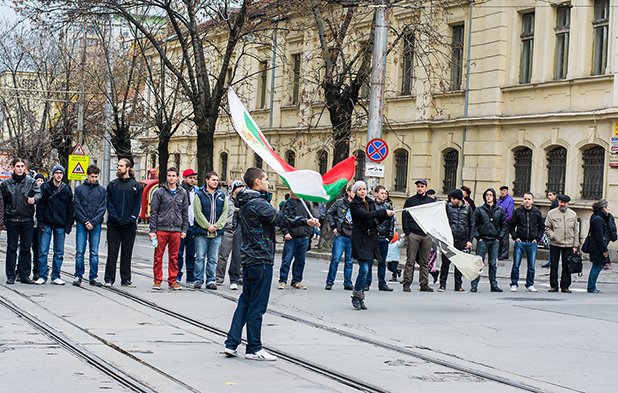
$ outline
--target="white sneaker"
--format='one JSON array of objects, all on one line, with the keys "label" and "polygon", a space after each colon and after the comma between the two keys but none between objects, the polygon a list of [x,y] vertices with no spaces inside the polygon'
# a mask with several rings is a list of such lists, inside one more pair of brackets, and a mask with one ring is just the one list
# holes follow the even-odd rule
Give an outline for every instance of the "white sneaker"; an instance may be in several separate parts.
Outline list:
[{"label": "white sneaker", "polygon": [[530,292],[538,292],[538,291],[533,285],[528,287],[527,286],[527,291]]},{"label": "white sneaker", "polygon": [[273,355],[270,354],[263,349],[262,349],[253,354],[251,353],[246,353],[245,358],[250,360],[267,361],[276,361],[277,357]]},{"label": "white sneaker", "polygon": [[235,283],[231,283],[230,286],[230,290],[238,290],[238,285]]},{"label": "white sneaker", "polygon": [[41,285],[45,283],[46,281],[46,280],[42,278],[38,278],[34,283],[37,285]]},{"label": "white sneaker", "polygon": [[52,281],[51,283],[55,285],[65,285],[65,283],[62,279],[58,278],[57,278],[53,280]]},{"label": "white sneaker", "polygon": [[510,287],[510,291],[513,292],[517,292],[518,288],[516,285],[511,285]]},{"label": "white sneaker", "polygon": [[107,281],[106,280],[103,284],[103,287],[111,287],[112,285],[112,283]]},{"label": "white sneaker", "polygon": [[228,357],[237,357],[238,355],[237,350],[225,347],[223,353]]}]

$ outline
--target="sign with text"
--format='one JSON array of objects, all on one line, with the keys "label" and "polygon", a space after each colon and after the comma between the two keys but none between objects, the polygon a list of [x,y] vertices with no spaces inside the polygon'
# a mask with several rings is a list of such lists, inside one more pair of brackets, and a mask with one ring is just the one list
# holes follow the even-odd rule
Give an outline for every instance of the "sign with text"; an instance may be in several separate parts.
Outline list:
[{"label": "sign with text", "polygon": [[384,174],[385,168],[384,164],[380,164],[371,162],[366,162],[365,167],[365,176],[368,177],[374,177],[385,178]]},{"label": "sign with text", "polygon": [[69,155],[68,162],[68,167],[67,176],[68,180],[83,180],[87,177],[86,172],[89,165],[89,156],[83,155],[75,155],[71,154],[73,155]]}]

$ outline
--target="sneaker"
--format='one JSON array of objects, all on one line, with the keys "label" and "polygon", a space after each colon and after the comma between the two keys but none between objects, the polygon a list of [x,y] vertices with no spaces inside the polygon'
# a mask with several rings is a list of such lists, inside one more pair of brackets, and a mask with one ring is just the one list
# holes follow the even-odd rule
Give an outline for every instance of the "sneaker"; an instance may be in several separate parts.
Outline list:
[{"label": "sneaker", "polygon": [[434,292],[434,290],[430,287],[428,285],[424,285],[419,288],[419,291],[424,292]]},{"label": "sneaker", "polygon": [[179,291],[183,289],[182,288],[181,285],[176,282],[174,283],[169,285],[170,289],[175,291]]},{"label": "sneaker", "polygon": [[567,288],[565,289],[561,289],[561,292],[564,293],[571,293],[573,292],[569,289]]},{"label": "sneaker", "polygon": [[443,292],[447,289],[445,287],[441,286],[436,290],[439,292]]},{"label": "sneaker", "polygon": [[238,354],[237,350],[229,348],[225,347],[227,348],[224,348],[223,352],[226,357],[237,357],[238,355]]},{"label": "sneaker", "polygon": [[96,280],[90,280],[89,283],[89,285],[97,287],[100,287],[104,285],[102,284]]},{"label": "sneaker", "polygon": [[215,283],[214,282],[212,283],[207,284],[205,288],[211,290],[217,290],[217,287]]},{"label": "sneaker", "polygon": [[23,284],[34,284],[34,281],[28,277],[24,277],[19,281]]},{"label": "sneaker", "polygon": [[238,290],[238,285],[235,283],[231,283],[230,286],[230,288],[228,289],[233,290]]},{"label": "sneaker", "polygon": [[538,292],[538,291],[533,285],[531,286],[530,286],[526,288],[528,292]]},{"label": "sneaker", "polygon": [[296,289],[306,290],[308,288],[300,282],[296,282],[296,283],[291,284],[291,288],[292,287]]},{"label": "sneaker", "polygon": [[504,291],[500,288],[498,287],[494,287],[490,289],[490,292],[502,292]]},{"label": "sneaker", "polygon": [[510,291],[513,292],[517,292],[518,288],[517,285],[511,285],[510,287]]},{"label": "sneaker", "polygon": [[46,280],[42,278],[39,277],[35,282],[36,285],[40,285],[45,284]]},{"label": "sneaker", "polygon": [[72,283],[73,286],[77,286],[77,287],[81,286],[82,278],[78,278],[80,277],[77,278],[76,277]]},{"label": "sneaker", "polygon": [[326,284],[325,286],[325,290],[332,290],[333,285],[331,284]]},{"label": "sneaker", "polygon": [[344,285],[344,290],[353,290],[353,286],[349,285],[349,286]]},{"label": "sneaker", "polygon": [[379,291],[386,291],[390,292],[394,290],[387,285],[383,285],[385,286],[379,286]]},{"label": "sneaker", "polygon": [[411,292],[411,288],[409,284],[404,284],[403,287],[403,292]]},{"label": "sneaker", "polygon": [[558,292],[558,289],[556,288],[551,288],[547,291],[550,292],[554,293],[552,292]]},{"label": "sneaker", "polygon": [[112,282],[106,281],[105,281],[103,285],[103,287],[110,287],[114,284]]},{"label": "sneaker", "polygon": [[281,290],[285,289],[286,285],[286,283],[284,282],[279,282],[278,285],[278,289]]},{"label": "sneaker", "polygon": [[455,289],[456,292],[465,293],[466,291],[465,289],[461,288],[457,289]]},{"label": "sneaker", "polygon": [[6,282],[6,284],[11,285],[13,285],[15,282],[15,278],[8,278]]},{"label": "sneaker", "polygon": [[50,282],[55,285],[61,285],[59,286],[65,285],[65,283],[62,279],[58,278],[55,279]]},{"label": "sneaker", "polygon": [[195,282],[194,284],[194,288],[197,289],[201,289],[202,285],[202,283],[200,282]]},{"label": "sneaker", "polygon": [[601,293],[601,291],[597,289],[593,289],[595,290],[589,290],[586,292],[590,293],[595,294]]},{"label": "sneaker", "polygon": [[479,290],[475,287],[471,287],[470,291],[471,293],[475,293]]},{"label": "sneaker", "polygon": [[246,353],[245,358],[250,360],[267,361],[276,361],[277,357],[267,352],[263,349],[262,349],[254,353]]},{"label": "sneaker", "polygon": [[39,279],[39,275],[40,274],[37,273],[33,274],[33,278],[31,278],[35,281]]},{"label": "sneaker", "polygon": [[155,282],[152,287],[152,289],[157,290],[161,290],[161,283]]},{"label": "sneaker", "polygon": [[550,262],[546,262],[548,263],[542,265],[541,267],[544,268],[550,268],[551,266]]},{"label": "sneaker", "polygon": [[126,287],[133,288],[137,287],[130,281],[126,281],[121,283],[121,286]]},{"label": "sneaker", "polygon": [[[193,287],[195,283],[194,281],[186,281],[187,286]],[[180,280],[177,280],[177,282],[180,282]]]}]

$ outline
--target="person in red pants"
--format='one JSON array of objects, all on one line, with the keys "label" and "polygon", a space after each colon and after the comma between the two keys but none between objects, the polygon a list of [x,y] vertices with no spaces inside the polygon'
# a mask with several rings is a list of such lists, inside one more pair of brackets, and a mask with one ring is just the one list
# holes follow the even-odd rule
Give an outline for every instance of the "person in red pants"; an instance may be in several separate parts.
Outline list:
[{"label": "person in red pants", "polygon": [[189,196],[185,189],[177,186],[178,178],[178,170],[171,166],[167,171],[167,182],[160,184],[159,188],[153,193],[151,204],[149,232],[151,240],[155,246],[153,267],[154,277],[153,289],[160,290],[163,278],[162,269],[162,261],[166,246],[168,249],[168,283],[171,290],[181,290],[182,288],[177,282],[178,269],[177,260],[181,239],[185,238],[188,228],[188,216]]}]

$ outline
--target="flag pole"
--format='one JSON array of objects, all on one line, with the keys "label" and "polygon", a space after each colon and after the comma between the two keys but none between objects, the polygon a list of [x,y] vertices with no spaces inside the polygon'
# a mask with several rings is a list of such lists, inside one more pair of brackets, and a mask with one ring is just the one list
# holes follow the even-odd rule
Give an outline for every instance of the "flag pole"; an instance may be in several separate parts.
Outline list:
[{"label": "flag pole", "polygon": [[308,214],[310,219],[314,219],[314,218],[307,206],[304,200],[299,198],[299,199],[301,202],[303,206]]}]

